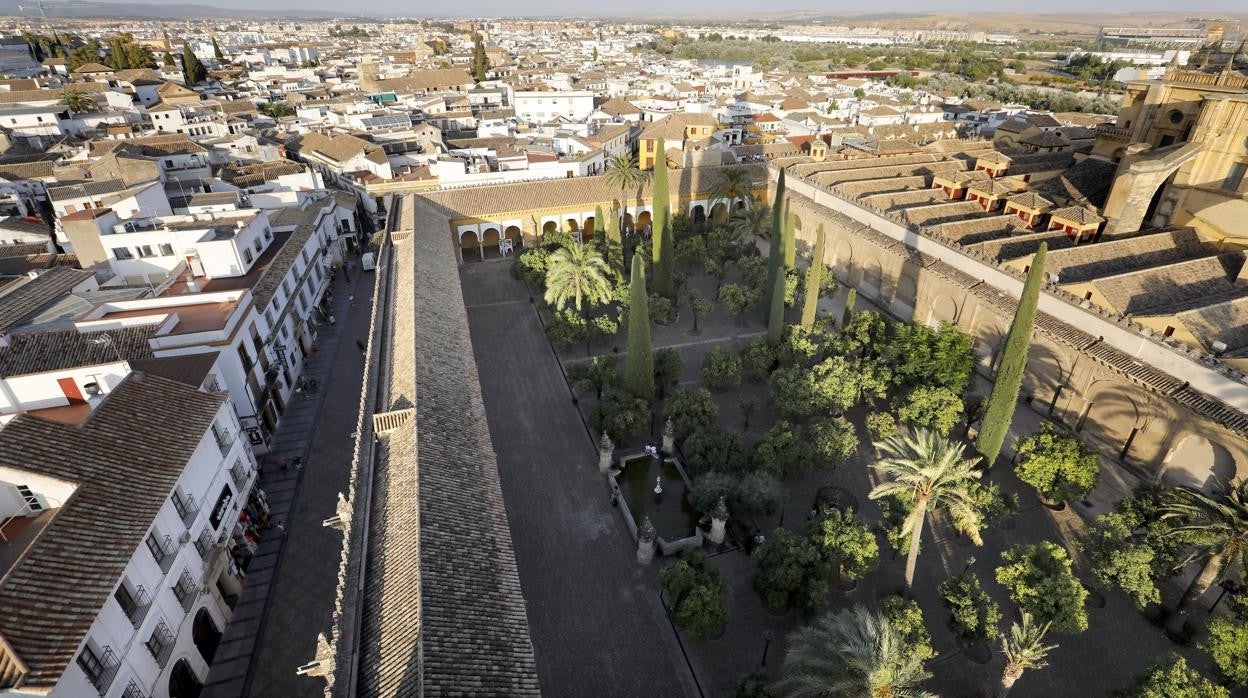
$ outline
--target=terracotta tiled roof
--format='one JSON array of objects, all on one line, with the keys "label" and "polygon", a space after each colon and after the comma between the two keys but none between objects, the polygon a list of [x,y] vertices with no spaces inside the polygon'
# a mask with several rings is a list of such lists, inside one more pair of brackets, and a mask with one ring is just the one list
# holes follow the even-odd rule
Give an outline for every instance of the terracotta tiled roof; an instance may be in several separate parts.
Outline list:
[{"label": "terracotta tiled roof", "polygon": [[[9,346],[0,348],[0,375],[15,376],[116,362],[118,352],[128,361],[152,359],[152,352],[147,340],[158,328],[157,324],[114,330],[91,332],[80,332],[75,329],[50,332],[20,332],[11,336]],[[111,338],[113,345],[92,343],[106,335]]]},{"label": "terracotta tiled roof", "polygon": [[71,426],[21,414],[0,430],[0,465],[77,484],[74,492],[0,585],[0,632],[30,669],[23,688],[50,688],[58,682],[100,610],[109,600],[117,583],[226,398],[225,394],[207,394],[165,379],[132,374],[116,387],[83,423]]},{"label": "terracotta tiled roof", "polygon": [[1051,218],[1060,218],[1078,224],[1102,223],[1105,219],[1088,209],[1081,206],[1072,206],[1055,210],[1050,213]]},{"label": "terracotta tiled roof", "polygon": [[56,267],[41,274],[37,277],[14,284],[0,294],[0,334],[4,331],[68,293],[76,286],[93,276],[92,272],[64,267]]}]

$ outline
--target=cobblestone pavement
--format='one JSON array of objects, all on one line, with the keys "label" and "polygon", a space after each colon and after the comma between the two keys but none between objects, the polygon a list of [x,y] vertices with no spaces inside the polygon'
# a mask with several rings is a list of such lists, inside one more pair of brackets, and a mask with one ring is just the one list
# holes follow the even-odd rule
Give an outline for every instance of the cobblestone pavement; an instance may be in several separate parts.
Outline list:
[{"label": "cobblestone pavement", "polygon": [[[247,573],[247,580],[209,672],[203,698],[228,698],[238,696],[322,696],[324,679],[297,676],[294,669],[314,658],[317,633],[329,633],[335,595],[342,532],[321,526],[324,519],[335,515],[338,493],[346,491],[364,358],[353,342],[367,337],[374,276],[357,270],[349,284],[340,273],[335,279],[333,307],[336,324],[322,323],[316,342],[318,352],[309,358],[304,373],[318,383],[317,390],[293,395],[279,423],[274,449],[262,462],[259,484],[267,493],[273,522],[282,522],[287,532],[284,538],[276,525],[266,531]],[[304,468],[280,469],[277,457],[303,457]]]},{"label": "cobblestone pavement", "polygon": [[699,695],[657,596],[657,566],[641,567],[636,563],[633,543],[618,511],[609,506],[606,482],[596,469],[596,454],[523,286],[508,275],[508,265],[487,263],[465,266],[462,279],[473,344],[493,443],[497,452],[503,491],[544,695],[553,698],[561,696],[690,696]]}]

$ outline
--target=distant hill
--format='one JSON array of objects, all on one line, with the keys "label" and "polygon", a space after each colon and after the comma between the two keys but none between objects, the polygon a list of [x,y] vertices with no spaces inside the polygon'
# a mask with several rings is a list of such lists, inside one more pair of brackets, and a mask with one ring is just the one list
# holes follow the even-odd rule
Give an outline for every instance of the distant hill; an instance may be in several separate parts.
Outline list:
[{"label": "distant hill", "polygon": [[[265,10],[229,9],[200,4],[124,2],[104,2],[92,0],[45,0],[44,7],[49,17],[86,18],[111,18],[115,17],[184,20],[204,18],[236,18],[261,19],[265,18],[326,19],[349,16],[330,12],[293,9],[277,10]],[[0,16],[38,17],[37,0],[0,0]]]}]

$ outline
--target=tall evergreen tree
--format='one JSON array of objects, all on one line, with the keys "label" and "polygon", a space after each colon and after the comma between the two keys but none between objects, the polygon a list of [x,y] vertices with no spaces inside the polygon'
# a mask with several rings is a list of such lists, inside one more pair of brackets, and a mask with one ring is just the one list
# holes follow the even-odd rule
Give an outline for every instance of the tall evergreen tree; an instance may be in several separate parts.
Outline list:
[{"label": "tall evergreen tree", "polygon": [[770,305],[768,311],[768,321],[766,339],[768,344],[772,347],[778,346],[782,337],[784,325],[785,277],[777,274],[770,295]]},{"label": "tall evergreen tree", "polygon": [[214,36],[212,39],[212,45],[215,58],[220,61],[224,59],[224,55],[219,46],[217,41]]},{"label": "tall evergreen tree", "polygon": [[764,289],[764,307],[769,314],[771,291],[775,284],[775,279],[780,273],[780,269],[783,262],[783,228],[786,216],[785,185],[785,170],[781,168],[778,178],[775,197],[772,206],[772,220],[769,244],[767,284]]},{"label": "tall evergreen tree", "polygon": [[624,271],[623,248],[619,217],[613,208],[609,217],[604,219],[606,256],[608,262],[620,275]]},{"label": "tall evergreen tree", "polygon": [[486,73],[489,67],[489,62],[481,34],[474,34],[474,45],[472,61],[473,75],[474,79],[478,84],[486,80]]},{"label": "tall evergreen tree", "polygon": [[187,86],[195,85],[205,80],[207,76],[207,71],[195,55],[189,44],[185,44],[183,51],[183,69],[184,79]]},{"label": "tall evergreen tree", "polygon": [[640,255],[633,255],[630,282],[630,301],[628,313],[628,351],[625,380],[628,390],[637,397],[648,401],[652,399],[654,394],[654,362],[651,343],[650,320],[644,267],[644,263]]},{"label": "tall evergreen tree", "polygon": [[782,249],[784,270],[791,270],[795,267],[796,259],[796,217],[790,210],[788,202],[786,202],[785,211],[785,221],[784,232],[782,237],[783,247]]},{"label": "tall evergreen tree", "polygon": [[1004,345],[1001,361],[985,411],[977,441],[975,446],[984,457],[985,467],[991,467],[1002,447],[1014,413],[1025,367],[1039,298],[1043,283],[1047,243],[1041,243],[1032,261],[1019,302]]},{"label": "tall evergreen tree", "polygon": [[652,252],[655,269],[655,291],[674,301],[675,292],[674,275],[675,270],[674,249],[670,227],[670,198],[664,140],[660,137],[656,142],[656,158],[654,163],[652,197],[654,212],[652,216]]},{"label": "tall evergreen tree", "polygon": [[824,226],[820,224],[817,230],[816,243],[809,267],[807,271],[805,282],[805,295],[801,317],[801,325],[809,330],[815,322],[817,306],[821,290],[825,241],[825,235]]}]

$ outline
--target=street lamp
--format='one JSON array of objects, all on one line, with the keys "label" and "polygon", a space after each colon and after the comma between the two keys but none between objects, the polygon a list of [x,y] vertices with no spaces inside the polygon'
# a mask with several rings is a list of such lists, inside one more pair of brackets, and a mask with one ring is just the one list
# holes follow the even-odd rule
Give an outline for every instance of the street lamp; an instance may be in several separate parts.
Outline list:
[{"label": "street lamp", "polygon": [[976,558],[972,555],[967,558],[962,575],[966,575],[972,565],[976,563]]},{"label": "street lamp", "polygon": [[774,637],[773,631],[768,630],[764,634],[765,643],[760,666],[765,667],[768,653],[769,647]]}]

